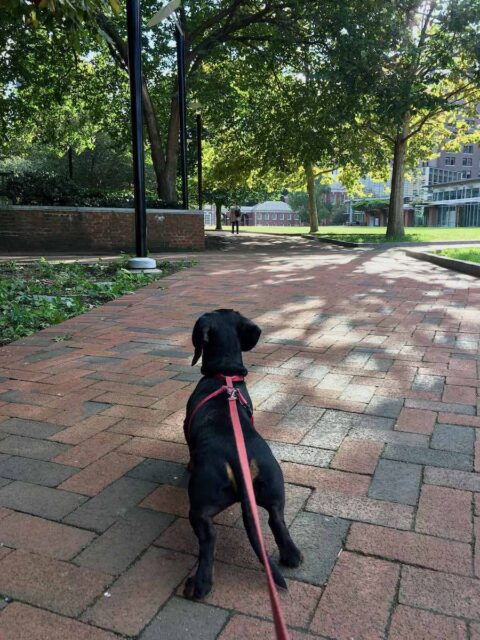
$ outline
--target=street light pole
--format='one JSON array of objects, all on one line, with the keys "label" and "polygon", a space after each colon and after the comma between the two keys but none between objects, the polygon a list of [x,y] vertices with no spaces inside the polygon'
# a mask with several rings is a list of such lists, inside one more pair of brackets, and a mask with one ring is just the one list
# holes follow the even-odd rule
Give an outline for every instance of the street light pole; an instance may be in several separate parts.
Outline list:
[{"label": "street light pole", "polygon": [[203,195],[202,172],[202,121],[201,112],[197,110],[196,116],[197,138],[197,164],[198,186],[198,207],[201,211],[203,208]]},{"label": "street light pole", "polygon": [[131,269],[149,269],[157,267],[155,260],[147,258],[147,236],[146,225],[147,221],[145,197],[144,153],[142,105],[141,36],[140,0],[127,0],[128,65],[129,69],[131,112],[134,192],[136,251],[137,257],[128,261]]},{"label": "street light pole", "polygon": [[176,22],[175,33],[177,52],[178,99],[179,101],[180,138],[181,168],[182,190],[182,203],[185,210],[189,208],[188,187],[187,162],[187,143],[186,120],[186,89],[185,66],[185,39],[182,25],[179,16]]}]

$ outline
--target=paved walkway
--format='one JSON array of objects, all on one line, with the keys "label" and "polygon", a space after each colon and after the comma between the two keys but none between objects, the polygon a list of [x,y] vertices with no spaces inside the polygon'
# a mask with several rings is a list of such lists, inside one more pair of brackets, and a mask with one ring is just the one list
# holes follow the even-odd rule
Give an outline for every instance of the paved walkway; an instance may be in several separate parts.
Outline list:
[{"label": "paved walkway", "polygon": [[[191,368],[191,328],[198,314],[216,307],[235,307],[263,327],[263,340],[247,358],[249,388],[256,404],[256,423],[282,464],[287,484],[289,527],[306,557],[301,569],[286,571],[290,589],[282,597],[293,640],[309,640],[320,637],[343,640],[480,639],[480,464],[478,387],[480,282],[407,257],[400,251],[352,250],[324,247],[304,239],[257,240],[239,236],[221,252],[206,254],[197,266],[0,350],[0,595],[0,640],[112,640],[117,637],[147,640],[254,640],[274,637],[264,580],[234,508],[219,517],[214,590],[203,604],[183,600],[180,587],[195,565],[197,549],[186,516],[186,449],[182,432],[183,410],[199,371]],[[56,342],[61,334],[72,339]]]}]

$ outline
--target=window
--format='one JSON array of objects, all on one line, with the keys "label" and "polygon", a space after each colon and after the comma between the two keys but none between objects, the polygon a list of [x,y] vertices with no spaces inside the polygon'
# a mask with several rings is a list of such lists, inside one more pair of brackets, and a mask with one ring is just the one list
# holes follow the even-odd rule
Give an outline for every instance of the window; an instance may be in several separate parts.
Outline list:
[{"label": "window", "polygon": [[473,172],[469,171],[463,171],[462,174],[462,179],[470,179],[472,177],[471,174]]},{"label": "window", "polygon": [[284,218],[284,214],[282,213],[279,214],[279,219],[283,220]]},{"label": "window", "polygon": [[473,153],[473,144],[468,144],[470,145],[465,145],[463,151],[464,153],[471,154]]},{"label": "window", "polygon": [[271,215],[271,219],[274,220],[278,219],[277,218],[277,214],[276,213],[272,213]]},{"label": "window", "polygon": [[471,157],[463,157],[462,160],[462,165],[465,166],[472,166],[473,162],[473,158]]},{"label": "window", "polygon": [[453,156],[447,156],[445,159],[445,165],[448,166],[454,166],[456,163],[456,158]]}]

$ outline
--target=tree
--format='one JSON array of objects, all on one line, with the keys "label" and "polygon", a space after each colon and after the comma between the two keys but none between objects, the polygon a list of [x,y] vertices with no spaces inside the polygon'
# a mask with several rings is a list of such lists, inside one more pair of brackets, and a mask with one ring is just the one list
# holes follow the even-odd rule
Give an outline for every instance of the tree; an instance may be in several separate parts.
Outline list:
[{"label": "tree", "polygon": [[[382,20],[386,37],[379,65],[362,55],[350,56],[356,34],[346,34],[336,63],[345,67],[343,90],[354,82],[363,95],[364,107],[359,114],[359,122],[371,135],[380,152],[384,154],[384,163],[392,161],[392,173],[387,232],[390,237],[404,235],[403,207],[403,190],[406,169],[415,167],[435,147],[441,147],[455,138],[457,145],[468,140],[470,121],[480,100],[480,34],[478,28],[480,21],[480,3],[476,0],[404,0],[384,3],[385,9]],[[345,64],[348,56],[351,63]]]},{"label": "tree", "polygon": [[[328,203],[327,199],[330,189],[327,185],[322,184],[317,180],[315,180],[315,206],[319,220],[327,221],[331,218],[333,209],[332,205]],[[310,223],[309,194],[306,192],[293,192],[288,194],[288,203],[294,211],[298,213],[303,224]]]}]

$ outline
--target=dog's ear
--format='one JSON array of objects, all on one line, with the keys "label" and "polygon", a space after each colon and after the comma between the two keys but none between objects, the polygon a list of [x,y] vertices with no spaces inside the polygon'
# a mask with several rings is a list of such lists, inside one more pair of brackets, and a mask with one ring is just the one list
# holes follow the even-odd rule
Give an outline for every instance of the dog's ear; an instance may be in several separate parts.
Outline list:
[{"label": "dog's ear", "polygon": [[239,327],[239,335],[241,347],[242,351],[248,351],[254,348],[258,341],[260,337],[261,333],[261,329],[252,321],[246,318],[242,318]]},{"label": "dog's ear", "polygon": [[208,323],[202,315],[196,322],[192,334],[192,341],[194,348],[194,355],[191,364],[193,366],[197,363],[202,353],[204,343],[208,343],[209,339],[209,327]]}]

